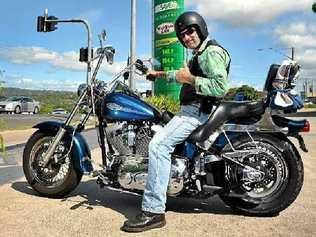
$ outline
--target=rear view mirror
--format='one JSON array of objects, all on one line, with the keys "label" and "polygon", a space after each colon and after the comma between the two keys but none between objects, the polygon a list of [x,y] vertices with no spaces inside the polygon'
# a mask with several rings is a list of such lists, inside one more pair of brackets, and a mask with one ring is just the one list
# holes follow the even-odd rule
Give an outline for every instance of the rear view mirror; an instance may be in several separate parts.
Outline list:
[{"label": "rear view mirror", "polygon": [[106,35],[106,31],[104,28],[101,32],[101,37],[104,42],[106,39],[107,33]]}]

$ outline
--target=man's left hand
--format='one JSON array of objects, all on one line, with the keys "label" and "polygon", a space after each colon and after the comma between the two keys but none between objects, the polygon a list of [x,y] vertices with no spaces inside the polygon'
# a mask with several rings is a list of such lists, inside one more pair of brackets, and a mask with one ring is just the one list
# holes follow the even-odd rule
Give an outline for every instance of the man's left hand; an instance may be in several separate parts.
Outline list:
[{"label": "man's left hand", "polygon": [[195,81],[195,76],[194,76],[190,73],[189,69],[186,64],[184,67],[184,68],[179,69],[179,70],[176,74],[176,78],[177,82],[184,84],[189,84],[194,85]]}]

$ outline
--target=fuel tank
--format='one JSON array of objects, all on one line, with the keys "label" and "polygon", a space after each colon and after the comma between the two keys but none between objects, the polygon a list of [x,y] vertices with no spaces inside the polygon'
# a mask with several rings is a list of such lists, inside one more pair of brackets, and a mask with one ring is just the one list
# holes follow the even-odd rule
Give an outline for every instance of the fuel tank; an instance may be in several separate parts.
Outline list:
[{"label": "fuel tank", "polygon": [[123,93],[117,92],[113,92],[105,97],[102,105],[102,109],[101,111],[103,120],[122,121],[143,121],[147,120],[152,121],[157,121],[161,118],[159,111],[139,98],[135,96],[131,96]]}]

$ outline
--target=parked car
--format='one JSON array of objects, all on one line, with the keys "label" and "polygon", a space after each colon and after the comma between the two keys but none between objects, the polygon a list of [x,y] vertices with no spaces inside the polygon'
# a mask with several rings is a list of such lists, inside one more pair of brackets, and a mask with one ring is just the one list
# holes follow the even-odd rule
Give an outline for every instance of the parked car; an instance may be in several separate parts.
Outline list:
[{"label": "parked car", "polygon": [[19,96],[13,96],[8,98],[4,101],[0,101],[0,112],[12,113],[10,112],[12,112],[16,114],[19,114],[23,112],[31,112],[35,114],[39,113],[40,109],[40,103],[37,101],[36,101],[29,97]]},{"label": "parked car", "polygon": [[313,103],[313,102],[307,99],[304,100],[304,105],[312,105]]},{"label": "parked car", "polygon": [[62,108],[56,108],[58,109],[54,109],[51,114],[54,115],[65,115],[69,113],[64,109]]}]

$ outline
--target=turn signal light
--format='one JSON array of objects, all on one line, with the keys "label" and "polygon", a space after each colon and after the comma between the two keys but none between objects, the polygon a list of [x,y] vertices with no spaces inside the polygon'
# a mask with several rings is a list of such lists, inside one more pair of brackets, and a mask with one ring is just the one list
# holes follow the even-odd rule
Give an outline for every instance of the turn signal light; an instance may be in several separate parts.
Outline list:
[{"label": "turn signal light", "polygon": [[301,132],[309,132],[310,130],[310,125],[309,121],[306,120],[305,123],[304,127],[301,129]]}]

